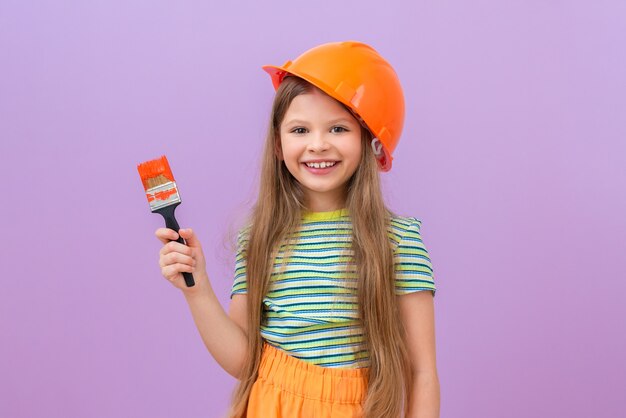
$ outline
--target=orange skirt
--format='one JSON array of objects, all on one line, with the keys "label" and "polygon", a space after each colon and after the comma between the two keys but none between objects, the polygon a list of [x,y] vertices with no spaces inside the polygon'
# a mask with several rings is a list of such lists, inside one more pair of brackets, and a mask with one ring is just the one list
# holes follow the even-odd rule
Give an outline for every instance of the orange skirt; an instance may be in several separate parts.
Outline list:
[{"label": "orange skirt", "polygon": [[246,418],[352,418],[361,417],[363,401],[367,391],[367,368],[354,369],[321,367],[295,358],[283,351],[265,342],[257,379],[251,388]]}]

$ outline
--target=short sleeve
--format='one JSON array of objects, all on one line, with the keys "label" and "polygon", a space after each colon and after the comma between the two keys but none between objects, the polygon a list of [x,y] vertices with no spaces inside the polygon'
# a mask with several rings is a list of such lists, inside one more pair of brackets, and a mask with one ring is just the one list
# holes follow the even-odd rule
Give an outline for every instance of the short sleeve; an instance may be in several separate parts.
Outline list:
[{"label": "short sleeve", "polygon": [[395,294],[401,295],[424,290],[431,290],[434,298],[436,290],[434,279],[434,272],[428,252],[422,240],[420,232],[421,225],[421,221],[415,218],[403,218],[407,222],[398,223],[398,231],[400,235],[400,240],[394,251],[395,281]]},{"label": "short sleeve", "polygon": [[236,294],[247,294],[246,267],[246,252],[248,240],[248,236],[249,228],[244,228],[239,232],[237,240],[237,249],[235,263],[234,281],[232,286],[230,298],[232,298]]}]

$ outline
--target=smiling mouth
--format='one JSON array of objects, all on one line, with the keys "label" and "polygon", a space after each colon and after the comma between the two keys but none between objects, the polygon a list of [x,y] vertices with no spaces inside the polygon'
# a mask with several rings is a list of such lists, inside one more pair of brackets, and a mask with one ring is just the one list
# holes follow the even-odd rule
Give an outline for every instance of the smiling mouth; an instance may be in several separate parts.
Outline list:
[{"label": "smiling mouth", "polygon": [[334,166],[337,162],[335,161],[329,161],[327,162],[310,162],[304,163],[307,167],[312,168],[326,168]]}]

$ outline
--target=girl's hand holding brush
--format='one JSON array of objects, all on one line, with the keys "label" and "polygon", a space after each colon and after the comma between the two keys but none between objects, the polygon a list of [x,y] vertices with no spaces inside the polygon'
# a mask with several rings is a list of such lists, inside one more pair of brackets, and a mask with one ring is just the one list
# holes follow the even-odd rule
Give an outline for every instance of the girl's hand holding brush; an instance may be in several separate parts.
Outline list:
[{"label": "girl's hand holding brush", "polygon": [[[206,270],[205,258],[199,240],[191,229],[180,229],[180,234],[185,241],[187,245],[177,242],[178,234],[171,228],[158,228],[155,233],[158,239],[164,244],[159,253],[159,263],[163,276],[171,282],[173,286],[181,290],[188,304],[198,330],[206,347],[220,365],[225,370],[234,377],[238,378],[247,354],[247,338],[244,329],[226,313],[212,289]],[[184,278],[183,273],[192,273],[195,281],[194,286],[188,287]]]},{"label": "girl's hand holding brush", "polygon": [[[195,294],[206,292],[209,285],[205,259],[201,245],[197,237],[191,229],[180,229],[180,236],[185,240],[187,245],[182,244],[176,241],[180,237],[177,232],[168,228],[158,228],[155,232],[156,237],[164,244],[159,253],[159,263],[162,275],[172,283],[172,285],[188,294]],[[192,287],[186,286],[182,273],[188,272],[193,274],[196,284]]]}]

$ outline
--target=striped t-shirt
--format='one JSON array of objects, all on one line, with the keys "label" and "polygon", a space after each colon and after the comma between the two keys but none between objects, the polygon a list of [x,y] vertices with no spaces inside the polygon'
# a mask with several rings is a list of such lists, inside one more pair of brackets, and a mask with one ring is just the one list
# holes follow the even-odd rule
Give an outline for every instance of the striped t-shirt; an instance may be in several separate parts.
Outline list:
[{"label": "striped t-shirt", "polygon": [[[324,367],[344,367],[351,368],[368,367],[368,353],[363,347],[363,331],[358,318],[356,288],[357,275],[351,247],[352,226],[347,209],[328,212],[304,212],[301,225],[296,232],[297,239],[294,247],[286,251],[284,245],[279,251],[276,258],[268,292],[263,301],[263,318],[260,332],[263,339],[294,357]],[[395,278],[395,291],[398,295],[425,290],[436,291],[433,270],[429,256],[420,236],[421,221],[415,218],[393,216],[388,234],[394,248]],[[246,251],[248,226],[239,233],[234,280],[231,295],[246,293]]]}]

